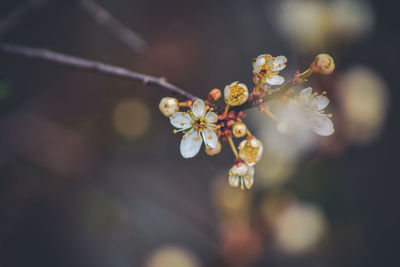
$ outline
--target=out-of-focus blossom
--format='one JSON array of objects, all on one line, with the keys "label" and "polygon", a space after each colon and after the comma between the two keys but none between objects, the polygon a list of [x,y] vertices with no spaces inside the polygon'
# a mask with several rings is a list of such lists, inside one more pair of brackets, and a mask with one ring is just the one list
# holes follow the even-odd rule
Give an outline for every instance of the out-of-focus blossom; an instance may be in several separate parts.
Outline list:
[{"label": "out-of-focus blossom", "polygon": [[293,204],[281,212],[276,221],[274,226],[275,230],[277,243],[282,251],[291,254],[297,254],[309,252],[317,246],[327,229],[327,222],[321,210],[313,205],[307,204]]},{"label": "out-of-focus blossom", "polygon": [[247,127],[244,123],[239,121],[240,122],[235,122],[232,127],[232,132],[235,138],[241,138],[245,136],[246,135]]},{"label": "out-of-focus blossom", "polygon": [[240,83],[236,81],[226,86],[224,90],[224,94],[225,102],[230,105],[232,106],[236,106],[244,104],[247,100],[249,95],[248,89],[246,85],[242,83]]},{"label": "out-of-focus blossom", "polygon": [[253,166],[261,159],[263,151],[263,145],[261,141],[254,136],[250,136],[241,142],[239,146],[239,155],[242,160],[244,160],[247,165],[252,166]]},{"label": "out-of-focus blossom", "polygon": [[214,124],[219,119],[215,112],[207,111],[204,101],[200,99],[198,99],[192,104],[191,111],[187,112],[177,112],[170,117],[170,121],[173,126],[179,129],[174,132],[183,131],[185,132],[180,145],[180,152],[184,158],[191,158],[198,154],[203,141],[204,140],[205,145],[215,149],[218,144],[218,138],[215,131],[218,127]]},{"label": "out-of-focus blossom", "polygon": [[388,106],[387,102],[388,98],[388,91],[386,86],[381,77],[370,69],[363,67],[355,67],[339,78],[337,90],[339,96],[338,99],[342,108],[345,131],[346,136],[350,139],[359,142],[363,142],[370,141],[379,134],[385,119]]},{"label": "out-of-focus blossom", "polygon": [[229,184],[234,187],[238,187],[240,185],[241,189],[244,190],[244,188],[250,189],[252,186],[254,182],[254,167],[248,165],[242,161],[237,161],[231,169],[230,168],[229,175]]},{"label": "out-of-focus blossom", "polygon": [[136,139],[141,137],[148,129],[150,125],[150,112],[147,106],[141,101],[137,99],[128,99],[122,101],[118,103],[114,110],[113,118],[114,124],[116,129],[119,134],[126,138],[132,139]]},{"label": "out-of-focus blossom", "polygon": [[162,98],[159,104],[159,108],[161,112],[164,116],[169,117],[173,115],[175,113],[179,111],[179,103],[177,99],[175,98],[169,97],[166,97]]},{"label": "out-of-focus blossom", "polygon": [[162,247],[151,254],[147,260],[144,266],[149,267],[197,267],[201,266],[199,259],[190,251],[184,248],[176,246],[169,245],[169,246]]},{"label": "out-of-focus blossom", "polygon": [[368,0],[337,0],[331,1],[309,0],[282,0],[272,10],[269,1],[266,10],[277,23],[280,31],[298,48],[309,51],[314,51],[344,42],[350,42],[356,40],[371,30],[374,24],[374,17]]},{"label": "out-of-focus blossom", "polygon": [[[324,95],[319,95],[315,93],[312,93],[312,87],[307,88],[302,90],[299,95],[296,99],[289,99],[287,104],[290,111],[297,113],[306,118],[308,122],[308,126],[317,134],[323,136],[328,136],[334,133],[334,129],[332,121],[329,119],[333,116],[330,114],[325,114],[324,109],[329,103],[329,99]],[[277,126],[279,131],[284,132],[288,128],[287,124],[292,123],[286,120],[282,120]]]},{"label": "out-of-focus blossom", "polygon": [[334,71],[335,67],[335,63],[333,59],[330,55],[326,54],[319,54],[314,60],[312,64],[311,63],[311,68],[313,72],[322,74],[327,75],[331,74]]},{"label": "out-of-focus blossom", "polygon": [[278,75],[280,71],[286,67],[287,63],[287,58],[284,56],[273,57],[267,53],[262,55],[258,56],[254,63],[253,72],[259,79],[260,77],[263,84],[272,85],[279,85],[283,84],[285,80],[282,76]]}]

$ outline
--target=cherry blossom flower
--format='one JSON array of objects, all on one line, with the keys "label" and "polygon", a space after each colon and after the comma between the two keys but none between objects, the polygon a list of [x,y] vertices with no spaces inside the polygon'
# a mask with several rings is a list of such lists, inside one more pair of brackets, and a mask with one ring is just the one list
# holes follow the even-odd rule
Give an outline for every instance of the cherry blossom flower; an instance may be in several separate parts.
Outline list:
[{"label": "cherry blossom flower", "polygon": [[218,145],[218,138],[215,132],[218,127],[214,124],[217,122],[218,118],[217,114],[212,111],[206,111],[210,108],[205,105],[204,101],[198,98],[192,105],[191,109],[187,112],[177,112],[170,117],[171,124],[179,130],[174,130],[175,133],[181,131],[185,133],[182,138],[180,148],[181,155],[185,158],[191,158],[198,154],[199,151],[204,140],[205,145],[216,149]]},{"label": "cherry blossom flower", "polygon": [[250,166],[249,166],[244,162],[240,160],[239,161],[235,163],[229,172],[229,184],[234,187],[238,187],[240,185],[242,191],[246,186],[247,190],[251,188],[254,182],[254,167]]},{"label": "cherry blossom flower", "polygon": [[267,53],[262,55],[258,56],[254,63],[253,69],[253,73],[259,78],[261,78],[262,83],[270,85],[280,85],[284,83],[285,79],[277,74],[286,67],[287,62],[287,58],[284,56],[273,57]]}]

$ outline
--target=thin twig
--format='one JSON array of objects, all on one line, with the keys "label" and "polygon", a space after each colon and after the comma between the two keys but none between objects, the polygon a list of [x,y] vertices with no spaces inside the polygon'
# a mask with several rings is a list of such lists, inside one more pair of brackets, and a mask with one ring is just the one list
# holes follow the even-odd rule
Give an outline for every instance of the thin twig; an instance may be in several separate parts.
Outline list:
[{"label": "thin twig", "polygon": [[30,0],[28,3],[18,8],[6,17],[0,21],[0,37],[2,36],[13,28],[17,25],[30,13],[42,7],[49,0]]},{"label": "thin twig", "polygon": [[98,73],[143,83],[145,85],[151,85],[170,91],[188,99],[196,99],[199,98],[174,85],[167,82],[165,78],[160,78],[147,75],[136,72],[123,68],[106,64],[100,62],[84,59],[42,49],[28,47],[7,43],[0,43],[0,51],[7,53],[21,55],[30,58],[34,58],[59,64],[60,65],[72,67],[72,68],[86,70]]},{"label": "thin twig", "polygon": [[136,52],[141,53],[147,48],[147,42],[142,39],[139,35],[124,25],[117,19],[111,15],[108,11],[93,1],[91,0],[78,0],[79,5],[86,13],[92,17],[94,21],[100,25],[105,27],[130,48]]}]

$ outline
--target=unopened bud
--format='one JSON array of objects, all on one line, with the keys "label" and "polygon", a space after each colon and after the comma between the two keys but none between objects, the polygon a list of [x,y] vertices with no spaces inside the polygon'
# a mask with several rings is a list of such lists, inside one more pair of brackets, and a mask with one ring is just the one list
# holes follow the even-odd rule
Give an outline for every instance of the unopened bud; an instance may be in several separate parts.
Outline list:
[{"label": "unopened bud", "polygon": [[243,122],[236,122],[235,124],[234,122],[232,129],[233,135],[237,138],[241,138],[245,136],[246,134],[247,127],[246,126]]},{"label": "unopened bud", "polygon": [[164,116],[169,117],[173,115],[175,113],[179,111],[179,103],[177,99],[175,98],[169,97],[165,97],[161,99],[159,106],[159,108],[161,112]]},{"label": "unopened bud", "polygon": [[216,148],[211,148],[210,146],[206,146],[205,149],[205,151],[208,155],[213,156],[220,153],[222,149],[222,146],[220,141],[218,141]]},{"label": "unopened bud", "polygon": [[314,73],[318,73],[322,74],[327,75],[331,74],[334,70],[335,68],[335,64],[333,59],[330,55],[326,54],[319,54],[314,60],[312,64],[311,63],[311,68]]},{"label": "unopened bud", "polygon": [[212,102],[218,101],[221,97],[222,96],[222,92],[219,89],[215,88],[211,90],[208,95],[208,100]]}]

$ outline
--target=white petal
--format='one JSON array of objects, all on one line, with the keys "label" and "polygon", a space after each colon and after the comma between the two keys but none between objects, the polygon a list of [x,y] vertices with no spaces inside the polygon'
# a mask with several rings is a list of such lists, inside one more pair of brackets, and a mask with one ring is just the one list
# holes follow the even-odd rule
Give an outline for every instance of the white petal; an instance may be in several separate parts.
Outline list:
[{"label": "white petal", "polygon": [[287,58],[284,56],[279,56],[277,57],[276,57],[275,61],[272,62],[273,66],[272,71],[279,71],[285,68],[287,63]]},{"label": "white petal", "polygon": [[215,132],[213,131],[208,127],[206,128],[205,128],[203,132],[202,131],[205,144],[212,148],[216,148],[218,144],[218,138]]},{"label": "white petal", "polygon": [[259,73],[261,71],[261,67],[266,63],[266,61],[264,57],[265,56],[267,55],[261,55],[259,56],[258,56],[254,64],[253,71],[253,73]]},{"label": "white petal", "polygon": [[238,164],[233,166],[231,169],[232,173],[235,175],[242,176],[247,175],[249,168],[249,166],[242,162]]},{"label": "white petal", "polygon": [[249,167],[248,173],[249,177],[254,177],[255,170],[254,167],[250,166]]},{"label": "white petal", "polygon": [[250,189],[252,186],[254,182],[254,177],[252,176],[248,176],[250,177],[245,177],[244,179],[244,183],[247,189]]},{"label": "white petal", "polygon": [[311,99],[312,93],[312,89],[313,88],[310,87],[306,88],[302,90],[301,91],[299,95],[299,100],[304,103],[306,103]]},{"label": "white petal", "polygon": [[328,117],[328,116],[320,114],[316,114],[311,117],[311,121],[313,128],[314,132],[319,135],[324,136],[328,136],[334,133],[334,127],[332,122]]},{"label": "white petal", "polygon": [[205,118],[208,124],[209,123],[214,123],[218,121],[218,117],[216,113],[214,112],[208,112],[205,117]]},{"label": "white petal", "polygon": [[205,114],[205,104],[203,100],[199,99],[198,99],[192,104],[192,108],[191,108],[195,117],[203,117]]},{"label": "white petal", "polygon": [[202,142],[202,138],[197,138],[200,137],[200,136],[198,132],[192,129],[184,135],[180,144],[180,151],[183,157],[186,158],[191,158],[195,156],[199,151],[201,147]]},{"label": "white petal", "polygon": [[272,78],[268,79],[266,79],[266,82],[271,85],[280,85],[284,83],[284,79],[283,77],[278,75],[274,75]]},{"label": "white petal", "polygon": [[231,175],[233,176],[229,176],[229,184],[234,187],[237,187],[239,184],[239,177],[236,175]]},{"label": "white petal", "polygon": [[312,108],[316,110],[321,110],[327,107],[329,103],[329,98],[325,96],[321,95],[319,95],[314,97],[313,97],[311,101]]},{"label": "white petal", "polygon": [[170,117],[170,123],[175,127],[179,129],[186,129],[190,127],[191,127],[191,120],[190,116],[186,113],[181,112],[177,112]]}]

